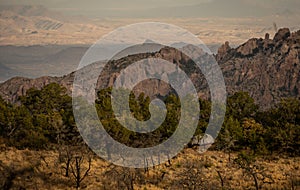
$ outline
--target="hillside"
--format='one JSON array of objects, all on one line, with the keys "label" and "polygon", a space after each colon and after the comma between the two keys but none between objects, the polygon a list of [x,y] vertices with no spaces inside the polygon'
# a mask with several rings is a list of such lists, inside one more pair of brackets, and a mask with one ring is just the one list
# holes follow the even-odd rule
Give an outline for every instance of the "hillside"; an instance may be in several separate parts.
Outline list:
[{"label": "hillside", "polygon": [[[137,48],[141,50],[138,54],[128,55],[125,49],[107,63],[98,79],[97,89],[101,89],[96,95],[95,107],[99,117],[90,119],[88,113],[85,122],[94,123],[100,120],[108,134],[115,140],[127,146],[135,148],[145,148],[160,144],[170,138],[177,130],[181,109],[180,100],[175,94],[169,94],[172,90],[169,85],[160,81],[146,80],[134,87],[135,94],[131,94],[128,101],[131,112],[136,119],[144,121],[152,117],[148,109],[152,96],[160,96],[167,109],[167,116],[162,124],[154,131],[147,133],[134,132],[123,126],[116,117],[111,105],[111,86],[122,69],[137,61],[147,58],[159,58],[172,62],[186,72],[198,91],[201,108],[197,127],[192,138],[178,155],[170,159],[169,153],[165,151],[144,158],[143,169],[120,167],[105,161],[105,157],[99,158],[87,146],[79,133],[73,110],[71,94],[75,71],[62,77],[51,77],[47,76],[34,79],[16,77],[0,84],[0,163],[0,189],[129,189],[253,189],[297,189],[300,185],[299,160],[300,109],[299,88],[299,41],[300,31],[292,33],[287,29],[280,29],[272,40],[267,34],[265,39],[251,39],[236,48],[231,48],[227,42],[219,49],[217,55],[210,55],[202,51],[195,51],[193,46],[186,45],[180,49],[159,46],[149,43],[129,48],[129,52]],[[211,116],[211,102],[202,98],[210,99],[206,80],[188,56],[182,52],[194,52],[198,60],[210,60],[215,57],[223,71],[228,93],[225,118],[217,137],[209,150],[205,152],[207,144],[201,144],[201,137],[208,136],[207,125]],[[103,62],[96,62],[77,71],[87,75],[87,80],[91,79]],[[110,154],[111,146],[101,142],[96,144],[101,151],[106,151],[108,155],[132,158],[136,155],[118,152]],[[121,77],[121,83],[129,83],[134,79],[141,79],[145,73],[133,71],[132,77]],[[103,137],[91,127],[87,127],[85,132],[90,136]],[[56,60],[62,59],[68,53],[58,50]],[[158,72],[164,69],[148,67],[145,72]],[[143,48],[147,50],[151,47],[153,52],[142,53]],[[168,160],[162,164],[162,156],[167,156]],[[120,105],[125,105],[128,100],[123,98]],[[186,129],[190,127],[189,122],[184,122]],[[156,161],[160,164],[154,167],[150,166]],[[174,73],[174,68],[169,74]],[[145,91],[145,95],[139,93]]]},{"label": "hillside", "polygon": [[[190,149],[186,149],[171,161],[171,165],[164,164],[148,170],[123,168],[112,165],[92,155],[92,166],[88,176],[82,182],[81,189],[130,189],[132,183],[132,189],[142,190],[179,189],[222,189],[221,182],[218,172],[222,178],[224,189],[255,189],[253,179],[242,169],[237,166],[232,162],[228,161],[228,155],[218,151],[210,151],[203,155],[198,154],[195,150]],[[18,150],[14,148],[10,148],[0,147],[4,150],[0,154],[0,159],[4,161],[0,164],[0,168],[6,168],[0,175],[2,178],[2,183],[6,182],[4,179],[14,172],[17,172],[12,179],[11,187],[15,189],[21,188],[26,189],[76,189],[73,176],[68,177],[64,176],[64,162],[59,159],[60,155],[58,151],[44,151]],[[268,160],[258,159],[255,163],[256,166],[265,168],[258,171],[259,189],[295,189],[299,188],[299,180],[300,176],[298,163],[300,162],[299,157],[292,159],[275,157],[272,161]],[[85,161],[83,169],[87,169],[87,164]],[[231,157],[235,158],[236,154]]]},{"label": "hillside", "polygon": [[237,91],[247,91],[256,101],[261,107],[269,107],[284,97],[300,97],[300,31],[290,33],[289,29],[285,28],[286,29],[280,29],[275,35],[273,39],[270,39],[268,34],[266,34],[265,39],[259,39],[253,38],[238,47],[233,49],[226,43],[219,49],[217,59],[222,69],[226,84],[228,93],[231,94]]},{"label": "hillside", "polygon": [[[269,108],[276,103],[282,98],[287,97],[299,97],[300,93],[300,31],[291,33],[286,27],[278,31],[272,40],[267,33],[265,38],[254,38],[249,40],[236,48],[231,48],[227,42],[219,48],[216,58],[223,72],[228,94],[231,95],[235,92],[240,91],[247,91],[263,109]],[[184,55],[179,50],[165,47],[155,53],[147,53],[128,56],[114,61],[111,67],[107,67],[99,80],[98,86],[111,86],[118,75],[121,69],[133,62],[149,57],[166,59],[180,66],[191,78],[194,83],[199,94],[203,98],[209,98],[209,92],[207,88],[207,83],[202,74],[189,63],[190,59]],[[19,96],[25,95],[26,91],[33,87],[40,89],[47,84],[55,82],[67,87],[69,94],[71,91],[74,73],[61,77],[43,77],[35,79],[29,79],[17,77],[0,84],[0,94],[6,101],[15,102]],[[84,68],[84,73],[99,66],[95,63],[88,68]],[[166,94],[166,87],[162,86],[156,93]],[[199,59],[210,57],[210,55],[204,54]],[[151,91],[140,86],[138,91],[146,90]]]}]

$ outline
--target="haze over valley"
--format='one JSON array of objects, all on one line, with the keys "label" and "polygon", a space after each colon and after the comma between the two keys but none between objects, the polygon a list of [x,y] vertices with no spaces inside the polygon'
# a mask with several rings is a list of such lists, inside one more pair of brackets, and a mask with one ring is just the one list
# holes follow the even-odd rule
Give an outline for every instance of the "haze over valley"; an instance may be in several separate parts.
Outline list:
[{"label": "haze over valley", "polygon": [[36,4],[24,5],[12,2],[11,4],[3,3],[0,9],[0,72],[0,81],[4,81],[15,76],[22,76],[32,78],[43,76],[59,76],[67,74],[75,70],[88,47],[94,43],[104,35],[121,26],[139,22],[163,22],[177,25],[188,30],[198,37],[210,48],[213,53],[217,53],[217,49],[227,40],[231,47],[237,47],[251,38],[257,38],[264,37],[265,33],[269,33],[271,37],[275,35],[275,31],[281,27],[288,27],[292,32],[298,29],[300,17],[297,10],[293,10],[293,15],[286,12],[267,12],[261,15],[244,15],[238,18],[233,16],[224,15],[224,17],[204,14],[204,17],[190,16],[182,16],[174,15],[151,18],[149,14],[141,17],[129,15],[125,18],[117,17],[106,17],[86,15],[81,16],[77,16],[68,12],[48,6],[50,8]]}]

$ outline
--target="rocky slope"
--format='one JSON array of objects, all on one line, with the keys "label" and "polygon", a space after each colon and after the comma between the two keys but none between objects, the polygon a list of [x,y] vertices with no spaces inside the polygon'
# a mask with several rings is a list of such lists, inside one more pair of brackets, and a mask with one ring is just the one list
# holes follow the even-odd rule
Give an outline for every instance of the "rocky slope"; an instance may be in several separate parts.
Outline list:
[{"label": "rocky slope", "polygon": [[233,49],[226,43],[220,48],[216,57],[223,71],[228,93],[231,94],[237,91],[246,91],[263,107],[269,107],[279,100],[284,97],[299,97],[300,95],[300,31],[292,33],[286,28],[279,30],[272,40],[267,33],[264,39],[258,39],[254,38],[249,40],[237,48]]},{"label": "rocky slope", "polygon": [[[236,48],[231,48],[228,42],[221,46],[215,56],[223,72],[227,90],[229,94],[239,91],[247,91],[263,109],[271,107],[275,103],[282,98],[287,97],[300,97],[300,31],[291,33],[286,27],[278,31],[272,40],[267,33],[264,39],[253,38]],[[163,48],[154,53],[142,53],[135,55],[130,55],[112,62],[111,67],[106,67],[98,81],[98,86],[111,86],[123,67],[124,68],[134,62],[147,58],[161,58],[172,62],[177,65],[186,72],[194,83],[198,92],[201,97],[208,98],[209,94],[206,81],[204,77],[187,56],[178,50],[170,48]],[[58,83],[66,87],[70,93],[72,89],[72,82],[74,78],[74,73],[61,77],[43,77],[35,79],[18,78],[14,78],[0,84],[0,95],[5,99],[9,101],[15,102],[19,96],[24,95],[29,88],[34,87],[39,89],[52,82]],[[145,88],[145,84],[141,84],[134,89],[139,92],[146,90],[146,94],[155,94],[164,95],[168,93],[168,86],[155,81],[152,84],[153,89],[149,88]],[[81,72],[89,72],[97,68],[99,64],[94,64],[88,68],[84,68]],[[203,53],[199,59],[210,59],[213,57]],[[183,47],[188,49],[190,47]]]}]

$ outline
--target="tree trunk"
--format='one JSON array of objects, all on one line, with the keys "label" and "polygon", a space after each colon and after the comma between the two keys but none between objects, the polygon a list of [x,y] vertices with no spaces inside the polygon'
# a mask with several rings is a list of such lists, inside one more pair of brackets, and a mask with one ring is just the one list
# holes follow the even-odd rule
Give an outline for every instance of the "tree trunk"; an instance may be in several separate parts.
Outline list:
[{"label": "tree trunk", "polygon": [[224,187],[224,181],[221,175],[220,171],[217,171],[219,177],[221,182],[221,186],[223,190]]},{"label": "tree trunk", "polygon": [[256,175],[254,172],[252,175],[254,179],[256,190],[259,190],[259,187]]}]

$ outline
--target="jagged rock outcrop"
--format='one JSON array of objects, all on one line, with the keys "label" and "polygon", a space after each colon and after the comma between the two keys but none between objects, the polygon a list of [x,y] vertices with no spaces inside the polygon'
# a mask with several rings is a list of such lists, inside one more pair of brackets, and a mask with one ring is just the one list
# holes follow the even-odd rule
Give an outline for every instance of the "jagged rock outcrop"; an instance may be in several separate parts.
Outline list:
[{"label": "jagged rock outcrop", "polygon": [[224,59],[225,57],[232,48],[229,46],[229,42],[227,40],[218,50],[217,55],[217,59],[220,60]]},{"label": "jagged rock outcrop", "polygon": [[257,54],[258,49],[262,42],[262,40],[254,38],[252,39],[251,39],[246,43],[237,48],[236,53],[237,51],[237,54],[242,56],[244,57],[248,57],[254,55],[256,52]]},{"label": "jagged rock outcrop", "polygon": [[276,42],[283,40],[286,40],[290,35],[290,30],[287,28],[281,28],[283,29],[279,29],[277,33],[275,35],[273,40]]},{"label": "jagged rock outcrop", "polygon": [[30,79],[22,77],[16,77],[9,80],[1,84],[0,85],[0,94],[2,98],[10,102],[17,102],[19,97],[22,96],[26,95],[27,89],[28,91],[31,87],[32,88],[40,89],[47,85],[51,83],[57,83],[65,87],[66,87],[68,94],[71,94],[74,75],[72,72],[71,74],[61,77],[54,77],[46,76],[34,79]]},{"label": "jagged rock outcrop", "polygon": [[231,94],[237,91],[247,91],[256,101],[262,108],[267,108],[273,105],[283,97],[300,97],[300,31],[291,34],[289,29],[280,29],[273,39],[268,39],[268,35],[265,39],[251,39],[242,45],[227,54],[228,59],[224,60],[219,60],[219,63],[223,71],[228,93]]},{"label": "jagged rock outcrop", "polygon": [[[271,40],[268,34],[263,38],[253,38],[236,48],[231,48],[228,42],[221,46],[218,53],[215,57],[222,69],[228,94],[232,94],[238,91],[246,91],[254,98],[256,102],[263,109],[269,108],[282,98],[287,97],[300,97],[300,31],[290,33],[289,29],[284,28],[279,30]],[[98,87],[111,86],[119,74],[121,70],[132,63],[145,58],[161,58],[172,62],[185,71],[194,83],[200,96],[205,98],[209,98],[209,92],[207,83],[202,73],[192,62],[187,56],[180,51],[173,48],[163,48],[158,51],[153,53],[141,53],[134,55],[130,55],[114,61],[110,67],[106,67],[98,81]],[[0,85],[0,95],[5,99],[12,102],[16,101],[19,96],[24,95],[29,88],[34,87],[39,89],[52,82],[58,83],[66,87],[70,93],[72,89],[72,82],[74,77],[74,73],[61,77],[44,77],[36,79],[14,78],[5,82]],[[146,91],[151,94],[155,93],[162,95],[167,95],[169,86],[159,82],[158,81],[147,82],[147,89],[143,83],[135,87],[136,92]],[[203,53],[199,59],[208,60],[214,57],[213,56]],[[194,51],[188,45],[184,50]],[[84,71],[89,73],[89,69],[96,69],[92,67]],[[150,83],[153,89],[149,88]]]}]

